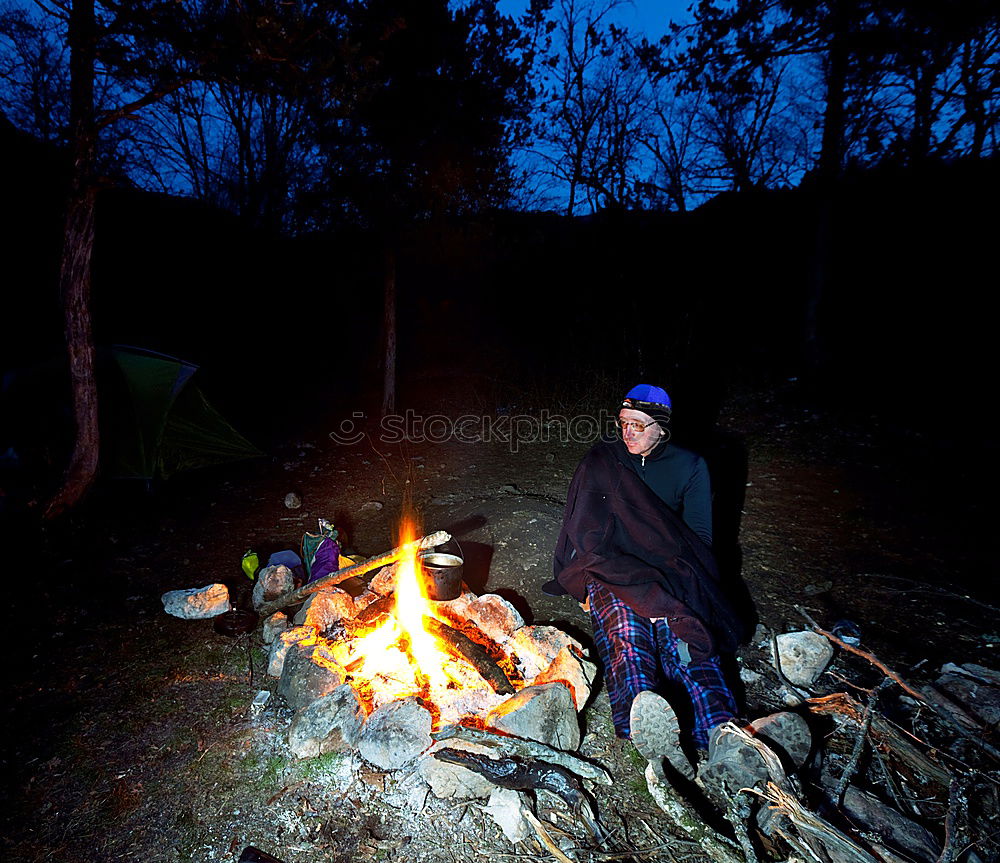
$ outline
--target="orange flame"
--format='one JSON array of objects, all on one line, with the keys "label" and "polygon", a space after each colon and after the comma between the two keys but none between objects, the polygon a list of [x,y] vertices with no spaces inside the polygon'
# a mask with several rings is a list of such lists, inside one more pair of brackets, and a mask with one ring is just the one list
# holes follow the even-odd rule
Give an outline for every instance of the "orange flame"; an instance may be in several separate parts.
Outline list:
[{"label": "orange flame", "polygon": [[371,692],[372,701],[390,700],[411,695],[427,695],[435,689],[444,689],[459,682],[448,672],[447,664],[453,657],[440,647],[436,638],[424,628],[423,617],[433,613],[423,588],[415,539],[417,535],[414,523],[407,518],[402,525],[400,543],[406,550],[397,565],[395,577],[395,601],[393,613],[385,623],[363,637],[354,639],[350,644],[339,644],[335,650],[338,660],[345,666],[349,665],[355,681]]}]

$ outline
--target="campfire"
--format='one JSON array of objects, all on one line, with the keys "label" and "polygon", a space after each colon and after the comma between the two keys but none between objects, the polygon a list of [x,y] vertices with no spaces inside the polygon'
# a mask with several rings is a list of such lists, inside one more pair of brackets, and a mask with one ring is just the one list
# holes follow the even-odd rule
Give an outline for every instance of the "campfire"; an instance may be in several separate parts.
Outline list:
[{"label": "campfire", "polygon": [[[555,627],[526,625],[517,610],[497,594],[477,595],[458,583],[452,599],[426,589],[431,582],[425,569],[425,553],[451,539],[442,532],[417,540],[412,522],[404,523],[401,545],[392,551],[296,590],[283,589],[281,567],[263,577],[275,580],[275,587],[261,586],[259,609],[266,616],[263,633],[272,646],[268,672],[281,679],[278,691],[297,714],[288,739],[303,757],[336,748],[359,747],[366,759],[390,770],[431,749],[436,738],[455,734],[455,728],[512,735],[564,751],[576,749],[580,740],[577,713],[588,699],[595,670],[579,642]],[[400,751],[384,752],[383,739],[410,741]],[[307,599],[291,621],[279,610]],[[323,732],[316,732],[312,714],[324,712]]]},{"label": "campfire", "polygon": [[473,722],[524,684],[514,662],[475,624],[462,620],[459,609],[448,609],[452,602],[429,600],[422,558],[417,552],[412,522],[403,525],[402,547],[406,550],[401,560],[393,566],[390,579],[394,590],[384,598],[391,599],[391,611],[382,607],[374,614],[364,612],[382,600],[377,600],[353,619],[342,619],[339,631],[332,639],[331,654],[345,671],[369,712],[397,699],[416,695],[431,709],[436,729],[442,722]]}]

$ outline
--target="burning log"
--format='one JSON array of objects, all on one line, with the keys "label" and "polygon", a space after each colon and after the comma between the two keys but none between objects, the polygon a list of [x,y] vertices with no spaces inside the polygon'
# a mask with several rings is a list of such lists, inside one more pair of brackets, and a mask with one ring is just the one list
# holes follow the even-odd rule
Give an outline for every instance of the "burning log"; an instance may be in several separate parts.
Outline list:
[{"label": "burning log", "polygon": [[452,537],[447,532],[439,531],[412,542],[407,543],[383,554],[372,557],[358,564],[334,572],[315,581],[302,586],[262,605],[258,610],[262,618],[267,616],[283,608],[300,602],[310,595],[327,587],[336,585],[349,578],[362,575],[374,569],[399,560],[412,551],[422,551],[448,542]]},{"label": "burning log", "polygon": [[424,628],[446,645],[450,651],[462,657],[469,662],[499,695],[510,695],[515,692],[515,688],[499,665],[491,658],[485,649],[457,630],[434,618],[423,616]]}]

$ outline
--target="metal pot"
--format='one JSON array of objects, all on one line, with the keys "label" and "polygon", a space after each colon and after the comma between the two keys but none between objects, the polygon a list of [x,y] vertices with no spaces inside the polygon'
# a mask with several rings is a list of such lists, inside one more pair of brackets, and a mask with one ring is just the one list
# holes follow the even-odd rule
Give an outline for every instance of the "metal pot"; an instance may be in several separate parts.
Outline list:
[{"label": "metal pot", "polygon": [[423,574],[424,591],[428,599],[438,601],[445,601],[454,599],[460,596],[462,591],[463,571],[464,559],[456,554],[431,551],[420,554],[420,561]]}]

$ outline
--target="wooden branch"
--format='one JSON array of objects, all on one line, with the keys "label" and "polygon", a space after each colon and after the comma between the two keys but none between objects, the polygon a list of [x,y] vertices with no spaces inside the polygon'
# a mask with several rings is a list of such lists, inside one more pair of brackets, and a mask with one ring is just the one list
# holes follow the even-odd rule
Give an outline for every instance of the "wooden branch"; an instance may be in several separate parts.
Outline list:
[{"label": "wooden branch", "polygon": [[484,648],[474,642],[463,633],[434,618],[423,616],[424,629],[446,644],[451,652],[465,658],[497,693],[503,695],[513,695],[516,690],[499,665],[492,659]]},{"label": "wooden branch", "polygon": [[968,782],[966,777],[956,776],[953,780],[949,789],[949,802],[944,831],[944,847],[936,863],[951,863],[960,851],[959,842],[961,831],[958,824],[960,814],[964,816],[968,808]]},{"label": "wooden branch", "polygon": [[613,785],[611,778],[603,768],[568,753],[550,747],[538,742],[500,734],[481,729],[458,725],[451,725],[431,734],[432,738],[439,741],[455,739],[478,744],[505,756],[516,755],[537,759],[562,766],[580,777],[607,785]]},{"label": "wooden branch", "polygon": [[521,806],[521,815],[532,825],[545,848],[561,863],[574,863],[555,843],[542,823],[526,806]]},{"label": "wooden branch", "polygon": [[[952,775],[948,770],[931,760],[912,742],[903,736],[903,732],[878,713],[871,712],[871,732],[899,758],[919,774],[946,787],[951,783]],[[807,703],[810,711],[819,715],[836,713],[842,715],[859,724],[863,723],[864,711],[861,704],[847,693],[835,693],[828,696],[810,698]]]},{"label": "wooden branch", "polygon": [[865,659],[898,684],[907,694],[926,705],[955,731],[998,761],[1000,761],[1000,750],[984,740],[974,731],[967,728],[941,700],[928,698],[925,693],[915,689],[871,653],[846,643],[834,635],[820,627],[802,607],[795,606],[796,610],[803,616],[814,630],[841,648]]},{"label": "wooden branch", "polygon": [[459,765],[482,776],[496,786],[517,791],[536,790],[547,790],[559,796],[570,808],[574,815],[579,815],[581,807],[586,798],[579,780],[565,768],[535,759],[521,759],[516,756],[504,759],[493,759],[487,755],[448,747],[435,751],[432,756],[440,761]]},{"label": "wooden branch", "polygon": [[376,568],[397,561],[413,550],[420,551],[448,542],[452,537],[447,532],[439,531],[412,542],[405,544],[383,554],[372,557],[360,563],[337,571],[300,587],[262,605],[258,610],[262,619],[287,606],[300,602],[312,594],[353,577],[362,575]]},{"label": "wooden branch", "polygon": [[763,792],[753,791],[767,801],[794,826],[802,839],[818,841],[830,855],[834,859],[845,861],[850,860],[859,863],[878,863],[876,858],[827,821],[811,811],[807,810],[790,794],[780,788],[774,782],[769,782]]},{"label": "wooden branch", "polygon": [[712,829],[680,794],[667,783],[661,782],[655,774],[651,765],[647,765],[645,776],[649,792],[661,810],[667,814],[674,826],[690,840],[696,843],[707,856],[716,863],[745,863],[743,856],[735,845]]},{"label": "wooden branch", "polygon": [[847,787],[857,768],[871,724],[876,702],[882,689],[893,681],[885,677],[882,682],[872,690],[866,703],[865,710],[851,756],[839,780],[835,794],[835,799],[838,806],[842,805],[843,797]]}]

